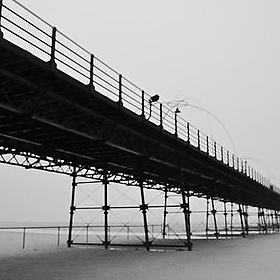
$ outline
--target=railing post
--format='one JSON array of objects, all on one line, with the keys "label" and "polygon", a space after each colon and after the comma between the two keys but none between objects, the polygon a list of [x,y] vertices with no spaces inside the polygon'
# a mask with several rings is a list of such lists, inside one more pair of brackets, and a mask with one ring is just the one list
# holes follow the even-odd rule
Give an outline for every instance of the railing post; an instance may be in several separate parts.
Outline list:
[{"label": "railing post", "polygon": [[58,227],[58,231],[57,242],[57,246],[61,245],[60,244],[60,227]]},{"label": "railing post", "polygon": [[129,240],[129,227],[130,226],[126,225],[127,231],[127,240]]},{"label": "railing post", "polygon": [[142,90],[141,103],[141,108],[142,106],[141,110],[142,114],[141,112],[141,118],[144,119],[145,119],[145,94],[144,90]]},{"label": "railing post", "polygon": [[237,156],[237,170],[240,171],[239,162],[239,158]]},{"label": "railing post", "polygon": [[23,230],[23,238],[22,249],[25,249],[26,239],[26,227],[24,227]]},{"label": "railing post", "polygon": [[188,121],[187,123],[187,141],[190,146],[190,125]]},{"label": "railing post", "polygon": [[217,158],[217,145],[215,141],[214,143],[214,156],[216,160]]},{"label": "railing post", "polygon": [[229,157],[229,151],[227,151],[227,165],[230,166]]},{"label": "railing post", "polygon": [[119,102],[118,100],[119,106],[123,106],[122,97],[122,76],[123,75],[119,74]]},{"label": "railing post", "polygon": [[51,51],[51,55],[50,62],[51,68],[52,70],[56,68],[55,57],[56,40],[57,27],[53,27],[52,30],[52,38]]},{"label": "railing post", "polygon": [[160,103],[160,128],[162,131],[163,127],[163,110],[162,103]]},{"label": "railing post", "polygon": [[2,24],[1,26],[1,24],[2,20],[1,22],[2,16],[2,12],[3,0],[0,0],[0,38],[3,38],[3,33],[1,29]]},{"label": "railing post", "polygon": [[200,132],[201,131],[197,130],[198,144],[198,148],[200,151]]},{"label": "railing post", "polygon": [[94,68],[94,56],[95,55],[91,54],[90,59],[90,78],[89,89],[91,93],[93,93],[95,89],[93,82],[94,78],[93,80],[94,72],[93,74]]},{"label": "railing post", "polygon": [[175,111],[175,137],[177,138],[178,137],[178,133],[177,122],[177,114]]},{"label": "railing post", "polygon": [[224,153],[222,145],[221,147],[221,160],[223,163],[224,159]]},{"label": "railing post", "polygon": [[207,154],[209,157],[209,138],[210,137],[206,136],[206,142]]},{"label": "railing post", "polygon": [[89,224],[87,224],[86,229],[86,243],[88,243],[89,239],[88,240],[89,234],[88,235],[89,232]]}]

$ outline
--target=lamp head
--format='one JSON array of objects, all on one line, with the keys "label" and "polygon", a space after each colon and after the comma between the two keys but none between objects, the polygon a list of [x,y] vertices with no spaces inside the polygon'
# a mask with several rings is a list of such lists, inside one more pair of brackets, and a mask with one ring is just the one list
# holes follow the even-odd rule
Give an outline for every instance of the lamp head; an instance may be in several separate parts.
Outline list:
[{"label": "lamp head", "polygon": [[175,114],[177,114],[181,112],[178,107],[177,109],[176,107]]},{"label": "lamp head", "polygon": [[160,98],[161,97],[157,94],[153,96],[151,96],[149,101],[150,103],[157,102]]}]

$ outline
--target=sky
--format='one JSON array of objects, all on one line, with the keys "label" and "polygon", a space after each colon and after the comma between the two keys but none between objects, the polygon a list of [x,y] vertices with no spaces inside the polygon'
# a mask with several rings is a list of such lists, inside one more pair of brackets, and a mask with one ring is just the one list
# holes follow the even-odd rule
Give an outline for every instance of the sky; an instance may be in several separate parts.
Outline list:
[{"label": "sky", "polygon": [[[247,158],[249,164],[280,187],[280,154],[279,150],[280,134],[277,124],[280,117],[279,103],[280,45],[279,33],[280,21],[279,14],[280,2],[275,0],[198,0],[194,1],[188,0],[144,0],[140,1],[124,0],[109,0],[105,1],[87,0],[76,1],[56,0],[43,1],[19,0],[22,4],[81,45],[148,92],[160,95],[160,102],[185,99],[192,105],[204,109],[200,110],[190,106],[180,108],[182,116],[230,150],[234,150],[239,157]],[[39,219],[60,221],[68,218],[70,195],[70,178],[36,171],[27,171],[23,169],[1,165],[0,170],[2,178],[0,201],[0,221],[17,220],[26,221]],[[45,197],[52,197],[51,204]]]}]

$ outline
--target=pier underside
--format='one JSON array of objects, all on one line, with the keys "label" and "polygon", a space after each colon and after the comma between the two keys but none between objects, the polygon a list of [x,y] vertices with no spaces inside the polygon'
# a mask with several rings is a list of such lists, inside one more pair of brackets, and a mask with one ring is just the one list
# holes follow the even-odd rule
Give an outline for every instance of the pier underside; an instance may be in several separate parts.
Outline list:
[{"label": "pier underside", "polygon": [[[86,59],[56,37],[72,43],[52,26],[50,34],[43,32],[51,43],[44,43],[48,51],[44,51],[40,48],[34,53],[7,39],[10,33],[16,35],[5,22],[8,17],[3,13],[0,40],[0,162],[30,168],[65,174],[72,177],[72,197],[71,201],[68,246],[81,243],[73,240],[74,213],[87,210],[103,212],[101,242],[106,248],[113,244],[110,232],[112,225],[109,218],[111,213],[121,209],[131,211],[136,209],[141,215],[143,234],[141,245],[148,249],[156,243],[149,221],[151,213],[157,209],[161,213],[157,235],[163,239],[168,239],[168,233],[173,232],[190,251],[192,247],[192,218],[195,214],[191,208],[193,198],[204,198],[205,204],[202,213],[205,218],[204,236],[208,237],[212,235],[216,238],[237,234],[244,236],[252,230],[259,232],[272,232],[279,231],[280,194],[262,176],[201,132],[193,129],[188,122],[180,123],[177,114],[168,124],[164,118],[164,110],[162,104],[153,105],[153,96],[148,95],[104,63],[102,65],[110,74],[96,65],[101,62],[94,55],[84,52]],[[93,205],[76,205],[76,193],[81,185],[93,183],[102,186],[102,201]],[[139,202],[132,205],[113,204],[110,198],[111,185],[117,188],[124,184],[127,188],[137,187]],[[170,212],[176,211],[181,214],[184,236],[168,222]],[[162,200],[156,204],[148,202],[146,195],[148,191],[156,191],[162,195]],[[248,207],[252,208],[257,221],[250,228]],[[77,70],[72,64],[82,58],[84,65],[76,64]],[[169,203],[169,198],[174,195],[177,199],[174,204]],[[239,225],[235,227],[233,219],[239,216]],[[88,228],[97,223],[100,224],[100,220],[87,224]],[[0,0],[0,7],[4,10],[8,8]],[[81,75],[86,82],[79,80],[75,75]],[[45,60],[36,53],[44,52]],[[216,209],[215,201],[219,201],[219,210]],[[222,229],[220,228],[221,216],[223,221]]]}]

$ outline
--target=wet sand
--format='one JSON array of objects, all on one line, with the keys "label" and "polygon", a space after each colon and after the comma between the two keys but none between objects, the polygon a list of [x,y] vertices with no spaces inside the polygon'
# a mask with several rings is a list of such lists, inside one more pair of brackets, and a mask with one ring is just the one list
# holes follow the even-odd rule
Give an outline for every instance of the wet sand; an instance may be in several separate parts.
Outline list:
[{"label": "wet sand", "polygon": [[194,241],[193,251],[171,249],[165,250],[153,250],[148,252],[143,248],[115,248],[107,251],[100,247],[82,247],[74,246],[70,248],[63,246],[42,246],[36,249],[33,248],[11,252],[4,251],[2,243],[0,258],[0,279],[24,279],[28,280],[35,279],[66,279],[70,280],[107,279],[133,279],[138,280],[153,279],[202,279],[215,280],[220,279],[235,280],[248,279],[277,280],[280,276],[280,235],[275,233],[270,235],[251,236],[244,238],[239,238],[224,240],[198,240]]}]

